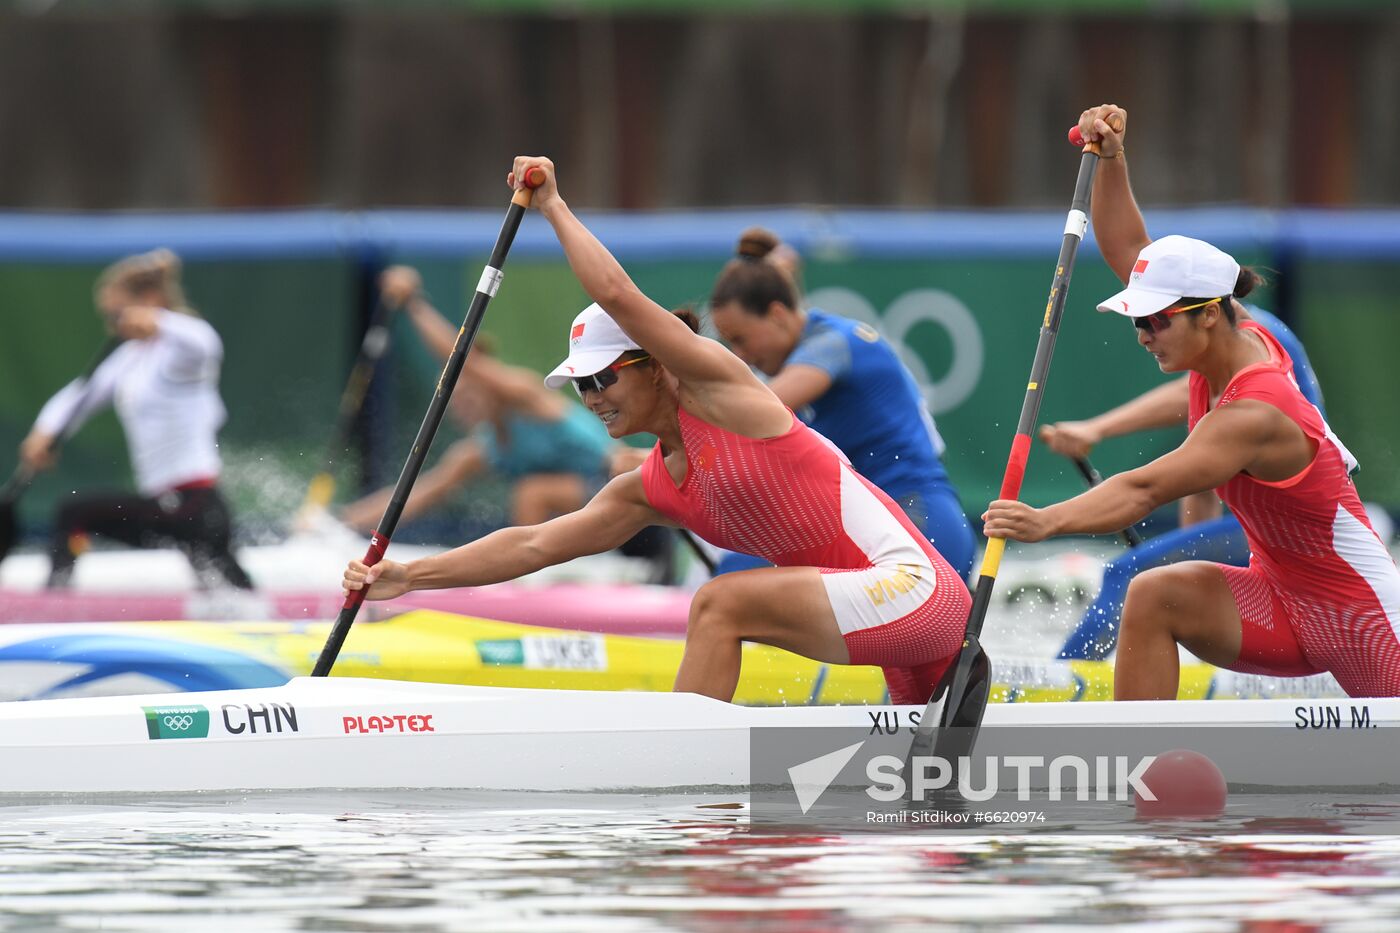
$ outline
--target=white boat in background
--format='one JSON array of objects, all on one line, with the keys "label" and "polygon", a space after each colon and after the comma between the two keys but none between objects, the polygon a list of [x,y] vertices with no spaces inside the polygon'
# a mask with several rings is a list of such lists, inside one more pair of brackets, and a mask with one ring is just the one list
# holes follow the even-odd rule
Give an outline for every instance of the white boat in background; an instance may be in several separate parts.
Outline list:
[{"label": "white boat in background", "polygon": [[[259,588],[252,592],[221,588],[200,590],[187,560],[175,550],[98,549],[80,559],[71,590],[45,590],[48,561],[41,553],[17,553],[0,562],[0,625],[37,623],[284,620],[301,622],[334,620],[344,600],[338,585],[346,560],[364,551],[364,542],[348,533],[298,536],[279,544],[242,548],[239,554]],[[608,553],[581,558],[510,582],[482,587],[416,592],[388,602],[365,603],[359,617],[365,620],[382,620],[412,609],[429,609],[515,623],[622,635],[683,637],[693,591],[708,578],[696,579],[683,586],[658,586],[643,582],[654,569],[649,562]],[[1098,585],[1103,553],[1039,548],[1032,556],[1012,555],[1002,564],[999,593],[983,639],[1002,656],[1054,655]],[[438,548],[394,545],[391,556],[402,561],[437,552]]]},{"label": "white boat in background", "polygon": [[[251,592],[227,588],[199,589],[187,560],[174,550],[98,550],[82,556],[71,589],[47,590],[43,586],[48,570],[48,558],[35,553],[13,555],[0,564],[0,625],[38,623],[266,620],[326,621],[335,619],[345,599],[338,585],[347,560],[364,552],[364,541],[319,540],[304,537],[273,545],[244,548],[239,553],[259,589]],[[607,633],[680,637],[685,633],[691,590],[643,582],[653,568],[645,561],[605,553],[580,559],[495,586],[417,592],[393,601],[365,603],[360,619],[385,619],[418,607],[504,621]],[[394,546],[393,557],[404,561],[439,552],[438,547]]]},{"label": "white boat in background", "polygon": [[[239,548],[238,557],[258,589],[253,595],[224,589],[204,592],[207,600],[235,602],[241,597],[250,601],[268,593],[318,591],[334,594],[339,588],[341,577],[348,560],[364,555],[369,538],[357,536],[353,538],[301,536],[280,543]],[[187,559],[175,549],[102,549],[90,550],[77,561],[72,582],[73,592],[120,593],[200,593],[198,580]],[[584,557],[521,579],[530,583],[587,582],[630,583],[644,581],[650,569],[645,562],[612,554]],[[49,561],[45,554],[30,551],[13,553],[0,563],[0,588],[41,592],[48,575]],[[406,561],[441,552],[445,548],[416,545],[394,544],[389,554],[396,560]]]},{"label": "white boat in background", "polygon": [[[906,733],[921,710],[910,707],[744,708],[690,694],[618,693],[452,686],[346,678],[296,678],[283,687],[187,694],[0,703],[0,796],[279,790],[427,788],[555,791],[671,790],[748,785],[752,730],[772,727],[859,730],[861,735]],[[1226,770],[1231,783],[1315,786],[1357,786],[1400,782],[1400,771],[1364,754],[1302,754],[1301,735],[1336,735],[1355,749],[1400,755],[1400,699],[1274,701],[1270,700],[1001,705],[989,707],[977,750],[1002,726],[1030,726],[1052,751],[1076,734],[1057,727],[1117,726],[1116,735],[1217,735],[1237,747],[1241,727],[1280,738],[1282,753],[1244,755],[1242,769]]]}]

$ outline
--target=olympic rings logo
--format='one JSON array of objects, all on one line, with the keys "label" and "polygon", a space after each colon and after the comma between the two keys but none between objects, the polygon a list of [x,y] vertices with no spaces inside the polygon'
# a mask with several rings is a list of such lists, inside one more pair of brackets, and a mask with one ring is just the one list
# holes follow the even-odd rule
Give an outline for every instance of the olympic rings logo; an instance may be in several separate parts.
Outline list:
[{"label": "olympic rings logo", "polygon": [[[849,288],[828,287],[812,291],[805,300],[809,305],[869,324],[885,335],[910,371],[923,393],[931,414],[938,415],[956,409],[970,397],[978,386],[984,368],[985,350],[981,327],[969,308],[956,296],[939,289],[914,289],[899,296],[881,313],[863,295]],[[946,373],[935,380],[925,360],[908,342],[911,332],[926,325],[944,329],[952,347],[951,365]]]},{"label": "olympic rings logo", "polygon": [[166,739],[203,738],[208,736],[209,714],[206,707],[193,706],[144,707],[148,737],[153,740]]}]

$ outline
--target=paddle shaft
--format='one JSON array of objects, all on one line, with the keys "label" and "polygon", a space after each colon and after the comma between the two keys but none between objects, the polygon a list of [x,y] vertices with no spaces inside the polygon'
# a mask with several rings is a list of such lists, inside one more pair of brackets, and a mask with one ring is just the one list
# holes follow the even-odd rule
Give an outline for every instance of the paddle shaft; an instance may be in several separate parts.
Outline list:
[{"label": "paddle shaft", "polygon": [[[1072,205],[1069,212],[1024,401],[998,498],[1013,500],[1019,496],[1060,323],[1078,250],[1087,226],[1090,193],[1099,158],[1097,152],[1086,151],[1082,154]],[[986,545],[966,632],[976,637],[981,632],[994,583],[1005,548],[1005,539],[991,537]]]},{"label": "paddle shaft", "polygon": [[[14,543],[16,521],[14,514],[15,505],[34,480],[36,472],[29,464],[20,462],[9,479],[0,490],[0,560],[7,556]],[[100,365],[122,342],[121,338],[112,335],[99,348],[80,377],[86,390],[86,384]],[[76,429],[77,417],[86,405],[87,395],[85,391],[68,419],[49,444],[50,453],[57,451]]]},{"label": "paddle shaft", "polygon": [[[1103,479],[1099,473],[1086,458],[1076,457],[1072,460],[1089,487],[1092,488],[1102,483]],[[1135,527],[1129,526],[1121,531],[1120,535],[1128,547],[1138,547],[1142,542],[1142,537]]]},{"label": "paddle shaft", "polygon": [[313,478],[307,492],[304,507],[327,507],[334,495],[335,483],[332,467],[348,442],[350,431],[360,411],[376,370],[377,364],[387,350],[390,340],[389,322],[393,314],[399,309],[386,303],[381,295],[376,301],[368,327],[363,337],[357,356],[339,402],[336,426],[330,439],[320,472]]},{"label": "paddle shaft", "polygon": [[683,528],[677,528],[676,531],[678,535],[709,573],[713,575],[716,569],[716,562],[704,548],[691,532]]},{"label": "paddle shaft", "polygon": [[[496,294],[503,276],[501,269],[532,197],[532,189],[544,180],[530,177],[526,182],[529,187],[516,191],[451,353],[439,379],[431,402],[384,514],[371,538],[369,548],[362,560],[371,567],[382,559],[437,431],[491,298]],[[366,588],[349,593],[312,672],[312,676],[328,676],[365,597]]]},{"label": "paddle shaft", "polygon": [[20,463],[13,472],[9,480],[0,489],[0,508],[12,508],[23,493],[33,481],[36,472],[26,463]]},{"label": "paddle shaft", "polygon": [[[934,750],[939,737],[955,725],[963,731],[961,740],[969,751],[982,719],[990,685],[990,662],[979,641],[1005,545],[1005,539],[989,538],[971,603],[962,648],[925,709],[905,766],[910,766],[916,757]],[[1090,198],[1100,153],[1097,144],[1084,146],[1074,191],[1024,401],[999,495],[1001,499],[1018,499],[1054,347],[1080,243],[1087,229]]]},{"label": "paddle shaft", "polygon": [[[36,472],[26,464],[22,463],[17,466],[11,478],[0,490],[0,505],[13,505],[32,481]],[[112,335],[101,345],[79,378],[85,386],[101,363],[123,342],[121,338]],[[72,413],[49,444],[49,452],[56,452],[71,435],[75,429],[77,417],[81,412],[87,399],[85,394],[73,409]]]}]

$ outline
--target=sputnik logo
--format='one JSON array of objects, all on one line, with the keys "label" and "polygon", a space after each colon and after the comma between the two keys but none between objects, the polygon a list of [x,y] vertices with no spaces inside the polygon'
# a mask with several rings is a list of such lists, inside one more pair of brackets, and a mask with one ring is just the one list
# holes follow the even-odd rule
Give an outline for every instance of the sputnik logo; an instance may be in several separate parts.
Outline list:
[{"label": "sputnik logo", "polygon": [[806,814],[828,788],[863,745],[862,741],[791,767],[788,773],[802,813]]}]

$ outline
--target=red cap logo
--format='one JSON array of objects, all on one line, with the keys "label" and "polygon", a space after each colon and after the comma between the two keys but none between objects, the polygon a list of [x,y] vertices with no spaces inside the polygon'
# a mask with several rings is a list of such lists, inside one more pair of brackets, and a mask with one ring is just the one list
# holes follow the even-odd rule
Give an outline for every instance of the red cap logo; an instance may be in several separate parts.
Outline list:
[{"label": "red cap logo", "polygon": [[585,323],[578,323],[573,326],[570,333],[570,341],[573,342],[579,340],[583,336],[585,328]]},{"label": "red cap logo", "polygon": [[1133,275],[1140,275],[1144,273],[1148,267],[1149,261],[1144,259],[1138,259],[1135,264],[1132,271]]}]

